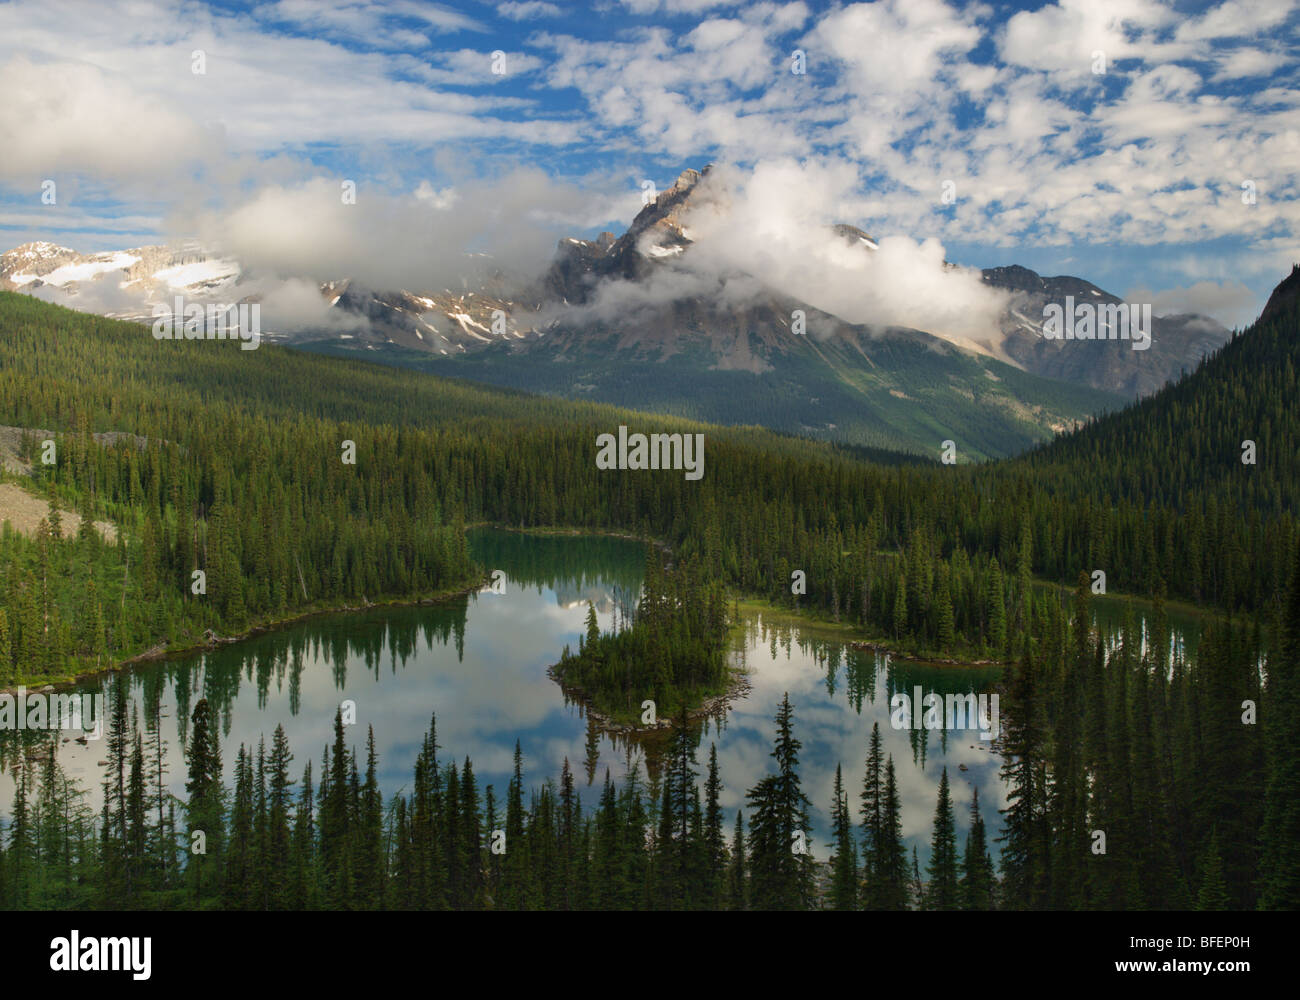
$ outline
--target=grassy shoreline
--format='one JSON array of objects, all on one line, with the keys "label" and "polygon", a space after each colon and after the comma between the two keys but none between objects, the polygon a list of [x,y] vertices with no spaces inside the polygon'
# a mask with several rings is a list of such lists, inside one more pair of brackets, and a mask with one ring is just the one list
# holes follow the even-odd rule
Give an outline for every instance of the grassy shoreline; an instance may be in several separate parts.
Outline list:
[{"label": "grassy shoreline", "polygon": [[[892,658],[935,665],[983,667],[994,665],[1006,665],[1009,661],[992,659],[971,648],[943,651],[923,648],[907,641],[900,642],[884,637],[867,635],[856,626],[834,620],[810,611],[783,606],[761,597],[747,595],[730,598],[743,613],[762,615],[763,622],[781,626],[798,626],[802,631],[827,639],[842,641],[860,648],[875,648],[888,653]],[[1166,600],[1164,604],[1167,612],[1195,619],[1203,623],[1212,620],[1216,612],[1184,601]],[[1154,599],[1123,593],[1107,593],[1103,599],[1115,605],[1130,603],[1141,612],[1152,613],[1155,607]],[[1073,594],[1073,589],[1060,583],[1034,578],[1034,585],[1068,596]],[[738,623],[732,626],[733,635],[744,626]]]},{"label": "grassy shoreline", "polygon": [[0,689],[0,694],[16,694],[19,687],[31,691],[48,687],[55,689],[65,688],[85,680],[145,663],[181,657],[195,652],[215,649],[288,627],[313,617],[359,612],[388,607],[408,607],[437,604],[456,597],[472,593],[489,583],[490,579],[485,576],[472,584],[456,586],[417,595],[383,595],[378,601],[368,601],[363,605],[334,604],[308,608],[280,617],[263,617],[236,634],[228,636],[216,636],[210,640],[171,642],[161,643],[121,660],[110,663],[100,668],[68,674],[27,678],[17,684]]},{"label": "grassy shoreline", "polygon": [[986,657],[976,658],[979,652],[970,650],[942,651],[920,648],[910,643],[893,641],[888,638],[866,634],[859,627],[830,619],[810,612],[785,607],[762,598],[744,597],[735,602],[743,612],[761,615],[765,624],[780,626],[798,626],[803,632],[822,638],[843,642],[856,648],[873,648],[887,653],[894,659],[938,665],[980,667],[1003,664],[1007,661],[992,660]]},{"label": "grassy shoreline", "polygon": [[[231,644],[292,625],[312,617],[355,612],[382,607],[407,607],[434,604],[473,592],[490,582],[486,575],[473,583],[422,594],[387,595],[363,605],[331,604],[306,608],[282,617],[263,617],[234,635],[205,640],[161,643],[97,669],[27,678],[20,683],[0,688],[0,694],[15,694],[20,686],[29,691],[46,687],[63,688],[99,675],[116,672],[138,664],[178,657]],[[978,650],[938,651],[863,633],[862,629],[804,609],[784,607],[757,595],[729,595],[730,604],[741,610],[742,620],[730,624],[728,639],[733,641],[744,634],[747,616],[760,616],[765,623],[781,626],[797,626],[806,633],[856,646],[880,649],[898,660],[956,666],[990,666],[1007,662],[978,657]],[[607,529],[558,526],[510,526],[485,521],[466,524],[465,531],[488,529],[542,537],[602,537],[653,545],[670,553],[672,548],[658,539]],[[735,698],[745,685],[743,675],[738,679],[733,675],[723,690],[699,692],[699,705],[688,709],[688,715],[699,715],[702,705]],[[1212,619],[1214,612],[1181,600],[1165,600],[1165,610],[1202,620]],[[584,708],[620,727],[630,724],[621,712],[605,712],[571,684],[564,687],[579,696]],[[1104,596],[1110,602],[1131,602],[1136,608],[1149,612],[1156,606],[1153,599],[1123,593],[1111,593]],[[1033,585],[1068,596],[1073,589],[1058,582],[1034,578]],[[634,732],[654,732],[656,726],[640,730],[632,723]],[[631,719],[639,719],[639,713],[632,713]]]}]

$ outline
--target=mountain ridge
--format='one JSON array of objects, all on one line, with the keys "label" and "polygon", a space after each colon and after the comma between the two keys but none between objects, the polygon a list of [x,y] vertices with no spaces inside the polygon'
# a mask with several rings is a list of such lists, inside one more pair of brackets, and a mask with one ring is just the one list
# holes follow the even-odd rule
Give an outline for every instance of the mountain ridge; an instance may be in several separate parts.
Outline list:
[{"label": "mountain ridge", "polygon": [[[1211,351],[1228,333],[1215,321],[1196,315],[1154,318],[1151,351],[1135,352],[1126,341],[1053,341],[1043,335],[1044,308],[1071,295],[1110,305],[1122,300],[1078,277],[1044,277],[1017,265],[984,269],[980,281],[1006,295],[1008,303],[986,345],[959,342],[905,325],[852,322],[742,275],[718,277],[691,271],[691,213],[727,207],[728,190],[709,183],[712,167],[684,170],[671,186],[649,198],[621,236],[606,231],[593,240],[561,238],[546,271],[526,288],[508,288],[503,278],[469,290],[377,290],[350,278],[318,282],[325,322],[263,331],[263,335],[322,353],[359,356],[542,393],[631,405],[713,421],[762,424],[785,432],[933,457],[944,440],[956,440],[963,459],[1006,456],[1157,389]],[[188,244],[84,255],[53,244],[27,244],[0,256],[0,288],[111,305],[89,311],[146,321],[174,295],[256,301],[263,291],[233,260]],[[840,222],[827,233],[867,255],[879,251],[877,240],[856,226]]]}]

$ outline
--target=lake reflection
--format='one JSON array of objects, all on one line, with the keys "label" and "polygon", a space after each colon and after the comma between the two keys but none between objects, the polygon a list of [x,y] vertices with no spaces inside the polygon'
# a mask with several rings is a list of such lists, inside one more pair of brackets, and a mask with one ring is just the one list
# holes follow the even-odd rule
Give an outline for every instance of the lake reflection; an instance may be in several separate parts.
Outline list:
[{"label": "lake reflection", "polygon": [[[341,700],[356,702],[357,725],[349,735],[363,753],[367,727],[373,725],[384,794],[407,791],[423,734],[435,712],[441,758],[471,756],[480,786],[493,785],[499,802],[505,796],[516,738],[522,744],[528,785],[558,777],[566,757],[585,792],[585,804],[594,806],[606,768],[619,780],[633,761],[646,769],[646,750],[589,730],[580,707],[568,704],[546,670],[583,632],[588,600],[596,606],[602,629],[629,615],[639,590],[645,557],[641,544],[612,538],[531,535],[482,529],[471,533],[471,548],[484,568],[504,572],[504,594],[485,590],[434,606],[382,609],[318,617],[221,649],[140,667],[80,685],[86,692],[111,694],[106,685],[125,684],[143,722],[152,726],[158,713],[169,748],[169,781],[174,794],[184,796],[185,767],[181,752],[191,710],[205,696],[219,712],[228,782],[239,743],[254,745],[282,723],[295,754],[294,777],[311,756],[315,776]],[[978,787],[985,821],[995,836],[1006,797],[998,775],[1000,759],[974,729],[952,733],[892,729],[888,699],[895,691],[992,692],[999,670],[903,663],[817,635],[818,629],[772,625],[756,614],[749,619],[734,653],[748,671],[752,689],[725,716],[706,723],[698,756],[702,780],[710,742],[717,742],[729,828],[747,790],[769,771],[775,709],[787,691],[794,706],[804,788],[812,803],[814,856],[827,858],[834,769],[841,762],[855,820],[867,742],[875,721],[898,772],[904,834],[925,864],[940,771],[949,768],[959,840],[963,846],[972,787]],[[60,763],[90,789],[89,804],[98,809],[103,741],[59,744]],[[6,813],[12,801],[15,734],[6,733],[0,801]],[[648,747],[652,771],[658,751]]]}]

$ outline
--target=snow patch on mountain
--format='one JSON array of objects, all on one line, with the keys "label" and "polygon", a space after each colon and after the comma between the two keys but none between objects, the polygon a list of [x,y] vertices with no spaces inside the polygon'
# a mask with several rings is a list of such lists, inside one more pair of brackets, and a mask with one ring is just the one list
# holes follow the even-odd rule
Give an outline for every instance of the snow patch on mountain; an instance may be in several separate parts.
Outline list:
[{"label": "snow patch on mountain", "polygon": [[236,278],[240,275],[238,262],[217,259],[198,261],[166,268],[152,274],[153,280],[165,283],[169,288],[180,289]]}]

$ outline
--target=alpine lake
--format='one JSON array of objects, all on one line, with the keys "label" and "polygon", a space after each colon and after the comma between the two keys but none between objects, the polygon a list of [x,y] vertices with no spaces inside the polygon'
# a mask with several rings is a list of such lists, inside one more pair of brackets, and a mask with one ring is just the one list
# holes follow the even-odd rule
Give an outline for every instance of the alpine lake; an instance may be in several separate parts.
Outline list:
[{"label": "alpine lake", "polygon": [[[471,551],[496,581],[482,590],[432,605],[397,606],[313,616],[229,645],[155,661],[83,680],[75,692],[112,702],[112,685],[123,685],[142,725],[162,724],[171,792],[185,798],[184,747],[195,702],[206,697],[219,716],[227,783],[240,743],[254,747],[282,724],[295,757],[290,769],[296,779],[310,756],[316,776],[341,703],[352,701],[356,717],[347,739],[361,754],[372,727],[385,797],[409,791],[415,757],[434,716],[440,760],[471,758],[480,788],[492,785],[500,803],[511,777],[516,739],[523,750],[525,790],[558,778],[567,758],[587,808],[595,807],[607,769],[617,783],[633,766],[654,777],[666,742],[664,733],[630,734],[602,731],[547,673],[566,645],[576,649],[591,601],[603,631],[633,610],[644,573],[643,543],[595,535],[532,534],[485,528],[470,531]],[[770,771],[775,712],[787,692],[793,706],[803,788],[812,803],[809,844],[816,859],[827,860],[835,770],[840,764],[855,821],[867,746],[874,722],[897,769],[904,837],[926,863],[940,772],[948,768],[959,844],[965,841],[972,790],[977,789],[990,838],[998,834],[1006,801],[995,740],[982,739],[974,719],[963,729],[896,728],[890,723],[893,694],[988,695],[996,690],[1003,667],[915,662],[850,644],[848,631],[742,603],[743,626],[734,632],[732,658],[746,676],[745,689],[709,718],[696,720],[701,784],[712,742],[717,748],[728,832],[748,790]],[[58,763],[88,791],[86,802],[98,811],[107,744],[68,730],[59,736]],[[15,738],[34,735],[5,732],[0,787],[0,815],[9,816],[14,795]],[[1172,640],[1193,652],[1201,621],[1197,612],[1170,612]],[[1094,597],[1095,622],[1106,632],[1119,627],[1125,601]],[[1134,601],[1137,623],[1144,627],[1151,606]]]}]

